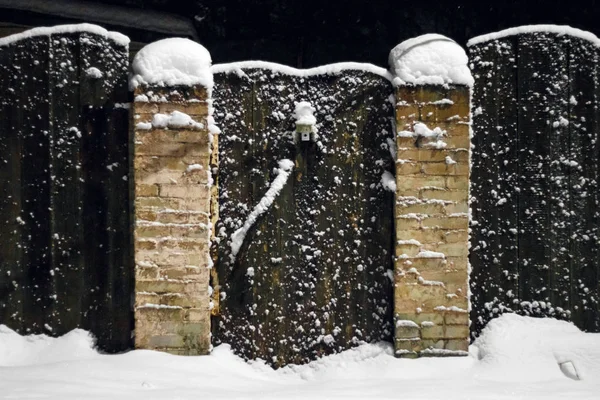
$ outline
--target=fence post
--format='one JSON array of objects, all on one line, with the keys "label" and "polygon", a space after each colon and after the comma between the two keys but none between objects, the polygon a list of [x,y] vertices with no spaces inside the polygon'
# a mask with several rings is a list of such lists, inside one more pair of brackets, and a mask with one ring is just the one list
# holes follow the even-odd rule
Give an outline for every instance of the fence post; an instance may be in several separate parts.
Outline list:
[{"label": "fence post", "polygon": [[395,210],[396,227],[394,308],[395,322],[395,348],[397,357],[466,355],[469,343],[468,234],[470,151],[470,90],[472,79],[464,50],[451,40],[439,35],[425,35],[403,42],[391,51],[390,60],[396,91],[396,105],[397,149],[396,172],[397,187]]},{"label": "fence post", "polygon": [[210,165],[216,160],[216,134],[219,130],[213,125],[211,100],[212,76],[210,69],[210,55],[202,46],[186,39],[166,39],[147,46],[136,55],[131,82],[135,96],[133,106],[135,198],[135,260],[136,264],[135,333],[135,348],[163,350],[175,354],[207,354],[210,350],[210,298],[209,279],[212,262],[210,255],[210,243],[212,236],[211,197],[215,193]]}]

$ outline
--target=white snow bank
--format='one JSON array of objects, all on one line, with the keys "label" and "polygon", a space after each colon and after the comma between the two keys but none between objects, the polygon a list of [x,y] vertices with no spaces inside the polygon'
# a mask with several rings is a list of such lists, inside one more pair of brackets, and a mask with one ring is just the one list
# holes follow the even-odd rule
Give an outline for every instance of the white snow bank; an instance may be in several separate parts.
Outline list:
[{"label": "white snow bank", "polygon": [[480,370],[486,377],[504,380],[525,381],[564,379],[566,372],[561,372],[561,363],[563,370],[572,368],[566,363],[571,364],[580,380],[600,378],[600,334],[584,333],[571,323],[548,318],[540,318],[524,317],[513,314],[504,314],[499,318],[492,320],[472,346],[472,352],[480,361]]},{"label": "white snow bank", "polygon": [[0,325],[0,367],[5,366],[15,366],[36,365],[60,362],[65,361],[85,359],[99,355],[94,349],[94,338],[86,331],[80,329],[76,329],[60,337],[55,338],[44,335],[36,335],[22,336],[10,329],[4,325]]},{"label": "white snow bank", "polygon": [[[600,375],[599,334],[584,333],[569,324],[552,320],[505,315],[493,321],[471,348],[471,357],[403,359],[394,358],[391,343],[367,344],[299,366],[291,365],[274,371],[262,361],[246,362],[233,354],[228,345],[217,346],[209,356],[197,357],[176,356],[159,352],[139,350],[117,355],[96,355],[87,341],[89,337],[77,330],[57,340],[41,336],[22,337],[4,328],[0,329],[0,387],[5,398],[49,398],[65,400],[88,398],[100,399],[155,400],[168,398],[195,399],[199,393],[205,398],[283,399],[432,399],[459,400],[526,399],[530,400],[597,399],[600,392],[600,380],[594,378]],[[577,381],[570,379],[562,373],[558,363],[564,355],[569,355],[583,380]],[[40,343],[62,344],[61,350],[43,358]],[[28,360],[16,366],[15,361]]]},{"label": "white snow bank", "polygon": [[436,34],[428,34],[407,40],[398,45],[390,52],[389,59],[390,68],[395,77],[393,81],[395,85],[403,85],[407,84],[422,85],[430,84],[435,85],[445,85],[452,84],[472,86],[474,81],[468,66],[468,58],[463,48],[452,40],[444,36]]},{"label": "white snow bank", "polygon": [[97,35],[112,41],[121,46],[128,46],[130,39],[126,36],[117,32],[108,31],[100,26],[86,23],[80,24],[59,25],[52,27],[41,27],[35,28],[16,34],[11,35],[0,39],[0,46],[4,46],[21,40],[39,36],[47,36],[60,34],[79,33],[85,32]]},{"label": "white snow bank", "polygon": [[279,73],[287,75],[302,77],[307,77],[321,75],[332,75],[339,74],[345,71],[353,70],[369,72],[380,76],[390,81],[394,78],[386,69],[368,63],[346,62],[337,63],[306,69],[298,69],[288,66],[271,62],[259,61],[243,61],[237,62],[213,65],[211,69],[214,74],[221,73],[234,73],[242,77],[247,75],[242,71],[245,69],[264,69],[269,70],[273,73]]},{"label": "white snow bank", "polygon": [[213,87],[213,76],[210,68],[211,64],[211,56],[207,49],[201,45],[191,40],[183,38],[169,38],[148,44],[137,53],[132,64],[133,74],[129,84],[133,89],[141,84],[159,86],[170,86],[181,85],[186,86],[201,85],[209,89]]},{"label": "white snow bank", "polygon": [[555,33],[559,35],[567,35],[572,36],[589,41],[599,47],[600,47],[600,39],[592,33],[568,26],[539,24],[541,25],[529,25],[511,28],[497,32],[478,36],[469,40],[466,46],[472,46],[481,43],[521,34],[532,33]]}]

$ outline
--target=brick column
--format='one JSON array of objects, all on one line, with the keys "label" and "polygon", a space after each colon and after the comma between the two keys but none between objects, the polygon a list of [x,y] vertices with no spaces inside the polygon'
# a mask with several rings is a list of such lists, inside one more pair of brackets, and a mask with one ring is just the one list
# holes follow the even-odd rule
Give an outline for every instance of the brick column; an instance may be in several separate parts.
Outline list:
[{"label": "brick column", "polygon": [[135,198],[135,260],[136,264],[135,303],[135,348],[163,350],[175,354],[207,354],[210,349],[209,275],[212,264],[209,253],[211,234],[211,193],[214,189],[210,172],[211,161],[216,163],[216,144],[208,130],[209,105],[206,88],[199,87],[152,88],[137,86],[132,112],[135,140],[134,152]]},{"label": "brick column", "polygon": [[469,343],[468,284],[468,216],[470,137],[470,89],[465,86],[406,85],[398,87],[396,94],[397,154],[396,169],[397,189],[395,210],[397,235],[395,270],[395,344],[397,357],[466,355]]}]

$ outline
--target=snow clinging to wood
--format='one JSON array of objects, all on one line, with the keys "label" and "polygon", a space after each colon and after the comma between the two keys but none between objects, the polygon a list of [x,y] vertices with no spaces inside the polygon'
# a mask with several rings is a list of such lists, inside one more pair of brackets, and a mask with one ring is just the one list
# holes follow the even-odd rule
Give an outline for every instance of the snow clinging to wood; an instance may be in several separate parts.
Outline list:
[{"label": "snow clinging to wood", "polygon": [[5,37],[0,39],[0,46],[5,46],[13,43],[19,41],[35,37],[74,33],[88,33],[100,36],[112,41],[118,45],[123,46],[129,46],[130,39],[126,36],[117,32],[108,31],[102,27],[92,24],[84,23],[82,24],[78,24],[60,25],[52,27],[41,27],[35,28],[16,34]]},{"label": "snow clinging to wood", "polygon": [[390,52],[389,59],[390,68],[395,77],[393,81],[395,85],[404,85],[408,84],[423,85],[429,84],[436,85],[445,85],[452,84],[472,86],[474,81],[468,66],[468,58],[463,48],[449,38],[436,34],[428,34],[407,40],[398,45]]},{"label": "snow clinging to wood", "polygon": [[555,25],[542,24],[538,25],[528,25],[506,29],[501,31],[478,36],[469,40],[467,46],[471,46],[493,40],[501,39],[510,36],[531,33],[555,33],[559,35],[567,35],[576,37],[590,42],[599,47],[600,47],[600,39],[592,33],[568,26],[560,25]]},{"label": "snow clinging to wood", "polygon": [[187,86],[200,85],[210,90],[213,85],[213,76],[211,70],[211,56],[207,49],[192,40],[181,38],[170,38],[151,43],[140,50],[136,55],[132,64],[133,75],[129,83],[132,89],[142,84],[158,86],[174,86],[183,85]]},{"label": "snow clinging to wood", "polygon": [[256,221],[259,216],[269,209],[273,202],[285,185],[294,166],[294,162],[288,159],[283,159],[279,161],[279,168],[275,169],[277,176],[272,182],[269,188],[261,200],[254,208],[247,218],[243,226],[233,233],[231,239],[231,245],[232,251],[231,256],[234,260],[242,245],[247,233]]}]

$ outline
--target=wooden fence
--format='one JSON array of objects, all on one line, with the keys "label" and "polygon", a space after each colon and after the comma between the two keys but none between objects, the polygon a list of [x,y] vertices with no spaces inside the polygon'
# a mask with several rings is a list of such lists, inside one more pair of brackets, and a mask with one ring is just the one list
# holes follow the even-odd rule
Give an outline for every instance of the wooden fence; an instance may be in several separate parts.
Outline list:
[{"label": "wooden fence", "polygon": [[133,316],[131,303],[133,284],[129,176],[129,111],[118,103],[127,103],[128,48],[97,34],[81,32],[33,36],[0,46],[0,220],[3,226],[0,230],[0,322],[22,333],[44,333],[58,335],[78,327],[90,330],[97,337],[100,348],[110,351],[120,351],[130,347]]},{"label": "wooden fence", "polygon": [[[393,145],[393,104],[388,100],[393,92],[389,80],[370,72],[346,71],[335,74],[304,77],[284,74],[265,69],[245,69],[241,74],[216,73],[214,92],[216,121],[223,131],[219,143],[219,190],[220,214],[216,229],[219,238],[217,270],[221,299],[220,317],[215,318],[213,337],[216,343],[230,343],[237,353],[249,359],[259,357],[274,365],[306,362],[320,355],[340,351],[361,341],[391,340],[393,333],[392,319],[393,297],[391,274],[393,267],[393,193],[382,189],[381,178],[383,171],[394,171],[394,162],[387,144]],[[237,256],[232,259],[230,238],[265,194],[274,176],[272,171],[283,158],[296,162],[291,176],[269,211],[261,216],[249,232]],[[318,142],[294,142],[294,101],[308,100],[317,109]]]},{"label": "wooden fence", "polygon": [[469,48],[475,82],[473,101],[473,156],[471,189],[473,198],[471,247],[472,333],[477,334],[490,319],[504,312],[513,311],[526,315],[549,316],[570,320],[586,331],[600,331],[599,299],[600,295],[599,186],[600,130],[598,64],[599,53],[595,44],[581,38],[555,33],[536,32],[505,37],[472,44]]}]

